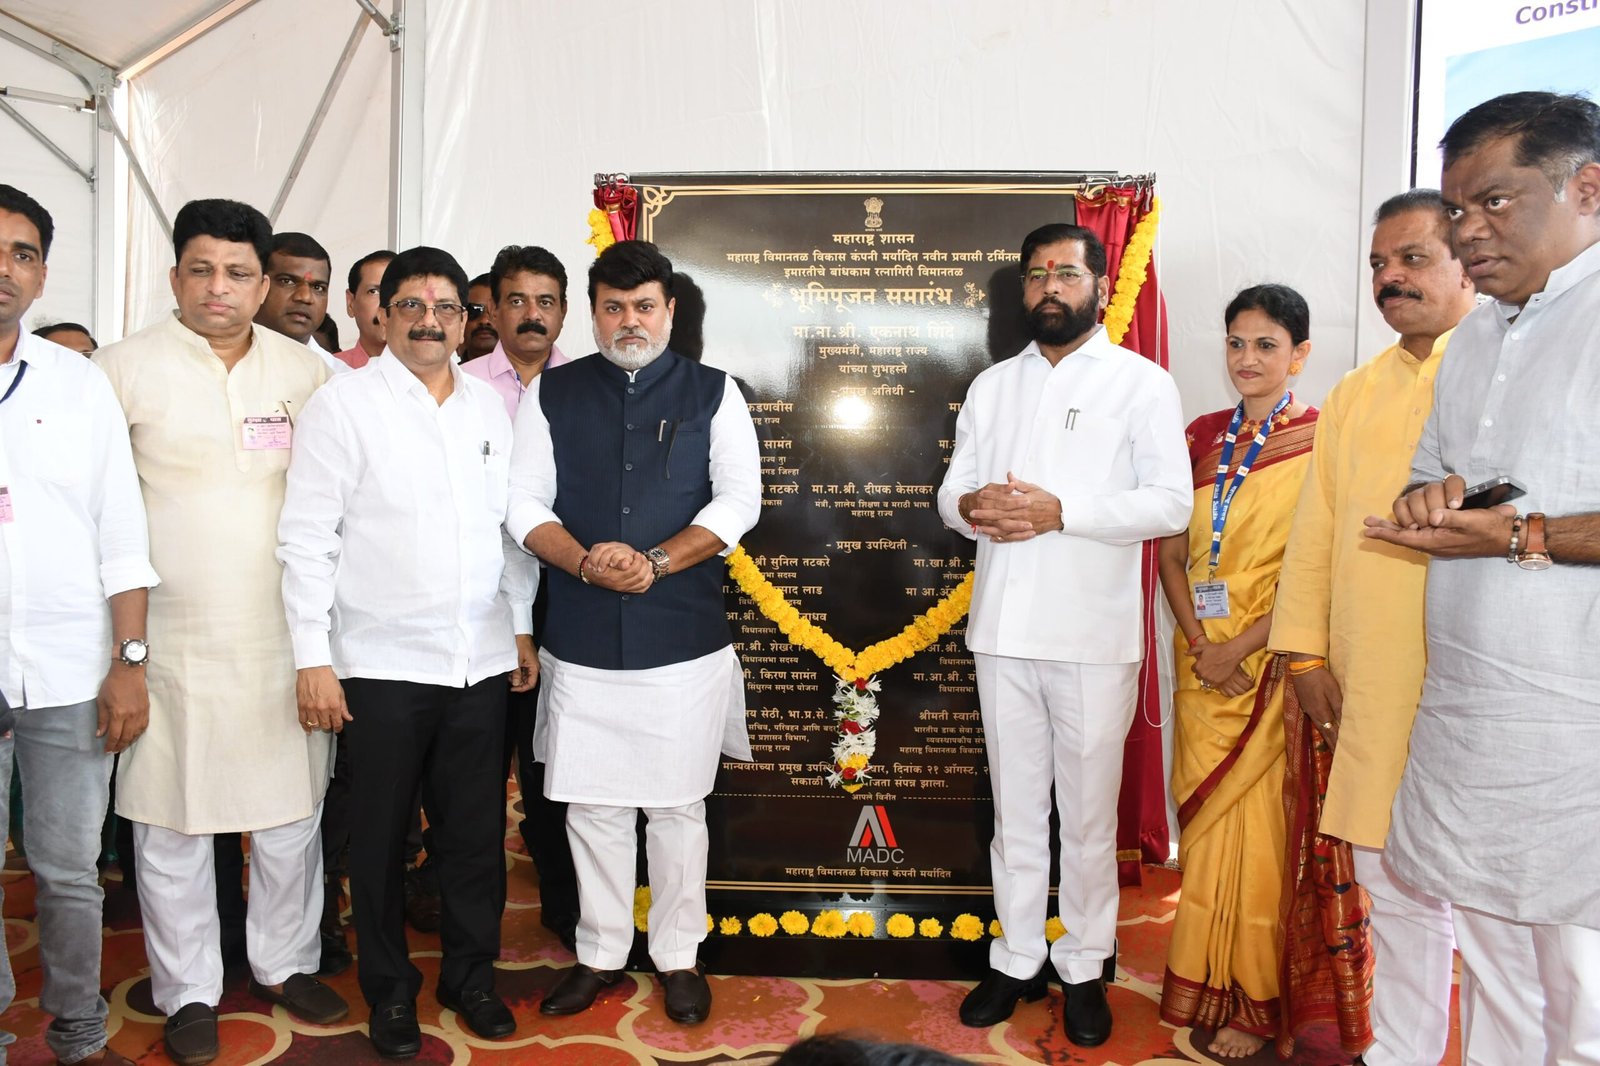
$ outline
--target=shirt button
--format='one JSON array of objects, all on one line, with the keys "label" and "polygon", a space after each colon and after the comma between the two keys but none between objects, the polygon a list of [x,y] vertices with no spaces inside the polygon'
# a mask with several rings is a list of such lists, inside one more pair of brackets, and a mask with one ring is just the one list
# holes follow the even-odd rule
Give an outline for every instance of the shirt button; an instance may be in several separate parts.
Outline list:
[{"label": "shirt button", "polygon": [[635,428],[634,424],[628,423],[625,428],[630,431]]},{"label": "shirt button", "polygon": [[1485,427],[1492,427],[1493,423],[1493,419],[1485,419],[1483,423]]},{"label": "shirt button", "polygon": [[1413,414],[1420,414],[1421,412],[1420,406],[1413,409]]},{"label": "shirt button", "polygon": [[629,594],[623,594],[620,598],[624,601],[628,601],[631,597]]},{"label": "shirt button", "polygon": [[631,471],[633,468],[633,464],[631,462],[623,464],[626,471]]},{"label": "shirt button", "polygon": [[635,394],[635,389],[630,386],[626,390],[629,395]]},{"label": "shirt button", "polygon": [[1501,374],[1497,376],[1497,381],[1502,382],[1506,381],[1506,374]]},{"label": "shirt button", "polygon": [[1510,339],[1516,340],[1520,339],[1520,331],[1515,331],[1510,334]]},{"label": "shirt button", "polygon": [[622,514],[626,515],[631,513],[631,508],[625,505],[622,509]]}]

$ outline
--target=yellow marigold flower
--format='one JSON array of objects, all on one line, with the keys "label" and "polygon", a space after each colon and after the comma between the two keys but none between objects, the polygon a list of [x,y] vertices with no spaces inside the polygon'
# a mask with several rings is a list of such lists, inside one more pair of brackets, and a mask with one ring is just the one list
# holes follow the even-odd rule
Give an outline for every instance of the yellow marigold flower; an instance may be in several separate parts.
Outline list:
[{"label": "yellow marigold flower", "polygon": [[841,913],[836,910],[826,910],[818,914],[811,927],[812,934],[827,938],[840,938],[846,933],[846,923]]},{"label": "yellow marigold flower", "polygon": [[898,938],[906,938],[912,936],[916,930],[915,922],[906,914],[895,914],[889,918],[886,924],[886,930],[891,937]]},{"label": "yellow marigold flower", "polygon": [[950,927],[951,936],[957,939],[969,941],[975,941],[982,938],[984,929],[981,919],[969,913],[959,914]]},{"label": "yellow marigold flower", "polygon": [[846,924],[847,931],[852,935],[869,938],[873,936],[876,929],[875,918],[870,912],[858,911],[851,915]]},{"label": "yellow marigold flower", "polygon": [[787,934],[794,935],[802,935],[810,929],[811,924],[804,914],[795,910],[790,910],[783,913],[779,920],[780,925]]},{"label": "yellow marigold flower", "polygon": [[731,936],[735,936],[741,933],[742,929],[742,924],[739,918],[730,916],[721,919],[718,925],[718,930],[722,935]]},{"label": "yellow marigold flower", "polygon": [[937,939],[943,935],[943,925],[939,920],[930,917],[922,920],[918,925],[918,931],[923,938]]},{"label": "yellow marigold flower", "polygon": [[997,918],[991,920],[988,926],[988,932],[991,938],[1000,938],[1003,934],[1003,927]]},{"label": "yellow marigold flower", "polygon": [[634,924],[637,930],[643,932],[648,932],[648,916],[652,900],[651,893],[648,886],[637,886],[635,892],[633,910]]},{"label": "yellow marigold flower", "polygon": [[777,920],[769,913],[763,912],[751,917],[748,926],[750,933],[758,937],[771,937],[778,928]]},{"label": "yellow marigold flower", "polygon": [[1052,943],[1066,933],[1066,927],[1058,916],[1050,916],[1045,925],[1045,934],[1048,943]]}]

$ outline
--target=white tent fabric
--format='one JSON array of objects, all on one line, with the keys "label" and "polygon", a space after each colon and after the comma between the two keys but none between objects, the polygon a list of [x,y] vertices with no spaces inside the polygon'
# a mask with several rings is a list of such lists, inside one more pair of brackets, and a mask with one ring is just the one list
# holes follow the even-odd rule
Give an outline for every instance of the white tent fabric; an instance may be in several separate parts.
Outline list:
[{"label": "white tent fabric", "polygon": [[[1361,275],[1367,211],[1405,180],[1405,102],[1408,5],[1287,0],[1220,0],[1202,5],[1120,0],[852,4],[849,0],[620,0],[601,12],[576,0],[404,0],[404,52],[423,69],[422,107],[404,114],[422,151],[402,174],[419,192],[420,209],[401,220],[402,240],[446,246],[475,274],[504,242],[542,242],[567,262],[577,292],[566,347],[588,348],[582,293],[584,218],[595,171],[1113,169],[1157,172],[1166,210],[1158,252],[1171,314],[1173,364],[1190,413],[1221,407],[1229,395],[1220,355],[1221,307],[1239,286],[1274,279],[1298,286],[1312,303],[1315,350],[1300,391],[1314,401],[1381,340]],[[360,9],[334,0],[159,0],[109,5],[93,0],[0,0],[1,8],[120,68],[197,24],[209,30],[131,78],[125,122],[167,215],[192,196],[233,196],[268,209]],[[391,49],[370,25],[277,225],[311,232],[333,252],[336,285],[353,259],[388,242]],[[84,315],[78,257],[87,256],[83,181],[20,139],[0,116],[9,174],[47,198],[63,227],[49,292],[34,318]],[[138,190],[128,194],[126,315],[104,338],[142,326],[169,307],[170,246]],[[1374,107],[1374,68],[1391,69],[1382,107]],[[346,336],[351,328],[337,295],[331,307]],[[54,121],[93,121],[64,111]]]}]

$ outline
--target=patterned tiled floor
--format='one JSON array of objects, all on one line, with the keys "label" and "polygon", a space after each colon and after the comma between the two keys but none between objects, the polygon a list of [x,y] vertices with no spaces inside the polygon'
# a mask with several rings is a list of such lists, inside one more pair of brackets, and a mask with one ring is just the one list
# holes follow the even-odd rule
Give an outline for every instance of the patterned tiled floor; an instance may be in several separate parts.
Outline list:
[{"label": "patterned tiled floor", "polygon": [[[538,922],[537,880],[514,832],[507,837],[509,895],[498,986],[520,1023],[516,1035],[504,1041],[481,1041],[431,998],[438,957],[437,937],[412,934],[413,957],[426,976],[419,1008],[425,1039],[419,1063],[481,1064],[538,1063],[607,1066],[630,1064],[765,1064],[796,1038],[817,1032],[919,1042],[980,1063],[1058,1063],[1156,1066],[1214,1062],[1203,1050],[1207,1034],[1167,1026],[1157,1019],[1160,977],[1179,879],[1171,870],[1148,868],[1143,888],[1123,890],[1119,933],[1123,969],[1111,993],[1117,1028],[1109,1044],[1089,1052],[1074,1047],[1061,1034],[1059,988],[1038,1004],[1022,1004],[1010,1021],[988,1030],[967,1030],[956,1021],[957,1005],[971,984],[942,981],[712,977],[715,1005],[709,1023],[688,1029],[667,1020],[652,975],[634,972],[580,1016],[556,1020],[539,1016],[536,1005],[573,959]],[[354,1006],[349,1023],[324,1027],[307,1025],[250,997],[242,977],[229,984],[221,1009],[222,1066],[262,1063],[352,1064],[380,1062],[365,1035],[365,1015],[352,969],[331,982]],[[151,1008],[137,900],[112,872],[107,884],[103,981],[109,1003],[111,1046],[138,1062],[167,1063],[161,1044],[161,1017]],[[32,1066],[53,1061],[42,1039],[33,880],[14,854],[3,873],[5,930],[18,985],[16,1003],[0,1022],[19,1039],[9,1050],[14,1066]],[[1317,1030],[1303,1038],[1292,1062],[1322,1066],[1349,1061],[1338,1052],[1331,1030]],[[1245,1062],[1279,1062],[1270,1049]],[[1446,1063],[1459,1062],[1454,1034]]]}]

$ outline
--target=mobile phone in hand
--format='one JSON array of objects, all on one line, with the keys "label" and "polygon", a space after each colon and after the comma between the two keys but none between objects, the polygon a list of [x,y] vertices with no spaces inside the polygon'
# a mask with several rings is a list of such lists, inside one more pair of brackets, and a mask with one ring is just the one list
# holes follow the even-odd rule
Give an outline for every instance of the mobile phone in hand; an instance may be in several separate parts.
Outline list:
[{"label": "mobile phone in hand", "polygon": [[1461,509],[1482,509],[1505,503],[1525,495],[1526,491],[1515,479],[1509,476],[1499,476],[1465,489]]}]

